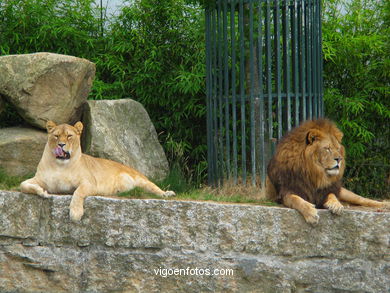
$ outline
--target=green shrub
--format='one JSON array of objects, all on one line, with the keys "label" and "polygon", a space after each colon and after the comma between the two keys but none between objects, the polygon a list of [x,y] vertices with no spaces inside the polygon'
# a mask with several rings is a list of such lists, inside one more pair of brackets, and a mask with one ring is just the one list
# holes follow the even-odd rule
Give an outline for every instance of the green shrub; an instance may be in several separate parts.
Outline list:
[{"label": "green shrub", "polygon": [[[204,166],[206,147],[205,66],[205,52],[202,11],[198,6],[186,4],[184,0],[167,0],[162,3],[158,0],[143,0],[124,7],[117,18],[113,19],[106,39],[104,52],[96,61],[99,81],[95,83],[91,97],[99,99],[110,98],[131,98],[137,100],[143,104],[151,117],[166,151],[171,164],[178,163],[183,166],[184,162],[191,166]],[[205,173],[205,167],[185,169],[187,176],[198,182],[204,179]]]},{"label": "green shrub", "polygon": [[390,198],[390,184],[388,180],[390,173],[390,95],[389,81],[390,75],[390,3],[386,1],[354,0],[350,1],[334,0],[324,2],[323,38],[325,62],[324,66],[325,96],[326,115],[336,121],[344,133],[344,143],[347,149],[348,164],[345,183],[356,192],[369,196]]},{"label": "green shrub", "polygon": [[[199,3],[207,3],[211,1],[181,0],[140,0],[128,1],[119,14],[108,21],[100,18],[100,11],[93,0],[5,0],[0,2],[0,55],[29,53],[44,51],[73,55],[86,58],[97,64],[97,74],[89,99],[108,99],[131,98],[140,101],[150,114],[171,164],[180,167],[181,177],[196,185],[204,181],[207,167],[206,156],[205,57],[203,12]],[[386,183],[390,174],[390,129],[389,125],[390,111],[389,83],[390,77],[390,2],[365,0],[323,0],[323,42],[326,115],[335,120],[343,131],[348,152],[348,165],[345,184],[357,193],[385,198],[390,196],[390,184]],[[0,118],[0,127],[21,123],[21,118],[9,106]]]}]

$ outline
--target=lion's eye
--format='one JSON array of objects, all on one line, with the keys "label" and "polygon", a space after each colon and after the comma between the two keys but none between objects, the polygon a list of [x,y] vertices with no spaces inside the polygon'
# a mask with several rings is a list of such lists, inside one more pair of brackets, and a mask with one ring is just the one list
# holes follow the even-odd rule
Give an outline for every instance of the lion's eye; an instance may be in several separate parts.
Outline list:
[{"label": "lion's eye", "polygon": [[72,135],[68,135],[67,138],[70,139],[72,138]]},{"label": "lion's eye", "polygon": [[324,148],[326,149],[327,152],[328,150],[329,154],[331,152],[331,148],[329,147]]},{"label": "lion's eye", "polygon": [[58,139],[58,135],[54,135],[54,138],[57,139]]}]

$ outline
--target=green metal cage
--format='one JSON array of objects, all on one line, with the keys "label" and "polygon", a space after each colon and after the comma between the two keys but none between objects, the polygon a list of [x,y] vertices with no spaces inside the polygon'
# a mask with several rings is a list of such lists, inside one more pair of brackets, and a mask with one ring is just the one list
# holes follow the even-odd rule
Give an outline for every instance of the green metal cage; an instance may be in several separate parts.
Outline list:
[{"label": "green metal cage", "polygon": [[227,180],[235,183],[249,184],[262,186],[266,178],[266,167],[277,142],[285,132],[296,126],[302,121],[323,116],[324,109],[323,102],[321,34],[321,0],[218,0],[210,3],[206,9],[206,71],[208,158],[208,180],[211,185],[220,186]]}]

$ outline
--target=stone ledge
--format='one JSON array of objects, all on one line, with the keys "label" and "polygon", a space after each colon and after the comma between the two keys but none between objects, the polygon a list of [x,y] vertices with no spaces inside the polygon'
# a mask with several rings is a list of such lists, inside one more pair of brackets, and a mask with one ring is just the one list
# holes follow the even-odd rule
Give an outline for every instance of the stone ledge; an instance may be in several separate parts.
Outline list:
[{"label": "stone ledge", "polygon": [[[174,291],[181,292],[333,292],[343,290],[353,292],[388,292],[390,288],[390,213],[380,213],[357,211],[346,211],[340,216],[335,216],[324,210],[319,211],[320,223],[314,227],[308,226],[297,212],[290,209],[249,205],[167,200],[120,199],[97,197],[88,197],[85,202],[85,215],[80,223],[71,223],[67,212],[71,196],[54,196],[48,199],[16,192],[0,191],[0,291],[13,292],[170,292]],[[233,269],[234,276],[216,276],[174,275],[166,277],[155,274],[154,269],[188,269]]]}]

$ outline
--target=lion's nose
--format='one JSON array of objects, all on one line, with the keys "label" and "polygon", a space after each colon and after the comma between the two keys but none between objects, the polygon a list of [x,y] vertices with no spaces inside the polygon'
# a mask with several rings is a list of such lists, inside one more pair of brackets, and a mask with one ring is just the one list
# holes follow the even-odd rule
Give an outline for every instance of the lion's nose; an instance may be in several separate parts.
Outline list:
[{"label": "lion's nose", "polygon": [[62,149],[65,145],[65,143],[58,143],[58,147],[59,145]]},{"label": "lion's nose", "polygon": [[333,159],[338,163],[343,159],[341,157],[337,157]]}]

